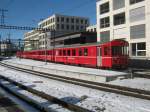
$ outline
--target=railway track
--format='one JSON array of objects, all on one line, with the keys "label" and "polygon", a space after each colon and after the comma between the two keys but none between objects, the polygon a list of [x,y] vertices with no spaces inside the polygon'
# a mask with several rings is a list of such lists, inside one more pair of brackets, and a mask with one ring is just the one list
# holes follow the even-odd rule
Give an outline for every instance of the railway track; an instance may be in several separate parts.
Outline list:
[{"label": "railway track", "polygon": [[[21,89],[29,92],[32,93],[32,94],[47,100],[48,101],[49,101],[53,104],[59,105],[64,108],[70,110],[72,112],[93,112],[89,110],[82,107],[78,106],[74,104],[69,103],[53,96],[47,94],[43,92],[33,89],[30,87],[24,85],[15,81],[4,76],[0,76],[0,80],[6,81],[16,86],[17,87],[21,88]],[[24,101],[28,103],[42,112],[51,112],[50,109],[42,107],[43,106],[40,106],[36,103],[25,96],[23,94],[23,96],[13,91],[0,82],[0,86],[8,92],[18,97]],[[53,109],[52,111],[54,111]],[[55,112],[57,112],[56,110]]]},{"label": "railway track", "polygon": [[0,63],[1,66],[8,67],[8,68],[23,72],[28,73],[35,75],[41,76],[42,77],[49,78],[55,80],[62,81],[64,82],[78,85],[90,88],[104,91],[109,92],[115,93],[119,94],[133,97],[138,98],[149,100],[150,100],[150,91],[143,90],[139,89],[133,88],[122,86],[115,85],[102,83],[95,82],[82,80],[73,78],[66,77],[62,76],[58,76],[51,74],[39,72],[32,70],[30,70],[22,68],[12,66],[4,63]]}]

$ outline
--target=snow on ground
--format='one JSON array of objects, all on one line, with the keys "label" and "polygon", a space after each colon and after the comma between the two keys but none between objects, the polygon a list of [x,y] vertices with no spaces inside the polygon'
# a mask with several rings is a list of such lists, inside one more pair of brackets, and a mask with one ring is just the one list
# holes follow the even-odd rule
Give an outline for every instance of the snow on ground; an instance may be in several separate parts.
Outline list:
[{"label": "snow on ground", "polygon": [[130,87],[139,89],[148,90],[150,91],[150,79],[142,78],[135,78],[131,79],[127,79],[119,80],[119,79],[114,81],[108,82],[111,84],[117,85]]},{"label": "snow on ground", "polygon": [[[33,99],[31,100],[37,103],[35,104],[40,104],[40,106],[41,106],[48,109],[50,112],[54,112],[52,111],[57,112],[72,112],[70,110],[66,109],[59,105],[55,104],[54,105],[51,101],[50,103],[49,101],[44,99],[29,92],[25,90],[23,90],[20,88],[6,81],[2,80],[0,80],[1,82],[2,83],[10,89],[12,89],[10,90],[18,94],[25,96],[25,98]],[[35,110],[34,112],[36,112]]]},{"label": "snow on ground", "polygon": [[22,107],[22,109],[27,111],[28,109],[28,112],[41,112],[36,109],[30,106],[21,100],[14,96],[8,93],[0,87],[0,93],[1,93],[6,97],[7,97],[17,104],[21,109]]},{"label": "snow on ground", "polygon": [[26,59],[13,58],[11,59],[6,60],[3,62],[8,61],[6,62],[11,62],[21,64],[33,66],[35,66],[47,68],[60,70],[67,71],[76,72],[85,73],[93,75],[97,75],[108,76],[125,75],[127,74],[127,73],[115,71],[107,70],[103,70],[91,68],[80,67],[74,66],[65,65],[61,64],[52,63],[48,62],[46,65],[46,62],[39,61]]},{"label": "snow on ground", "polygon": [[117,94],[100,91],[88,88],[82,87],[77,85],[69,84],[57,81],[56,81],[41,77],[32,75],[30,74],[22,73],[17,71],[9,70],[8,68],[0,67],[0,74],[15,80],[21,83],[29,86],[35,89],[40,90],[48,94],[53,95],[62,99],[70,102],[84,107],[91,110],[98,112],[150,112],[150,101],[146,100],[129,97]]}]

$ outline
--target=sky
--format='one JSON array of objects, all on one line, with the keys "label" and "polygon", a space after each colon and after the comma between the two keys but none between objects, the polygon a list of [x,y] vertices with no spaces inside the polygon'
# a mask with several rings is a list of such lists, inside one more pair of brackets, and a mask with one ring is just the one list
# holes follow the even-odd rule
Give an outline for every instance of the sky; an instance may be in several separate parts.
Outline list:
[{"label": "sky", "polygon": [[[9,11],[5,13],[6,18],[5,19],[5,24],[7,25],[26,26],[37,27],[38,22],[42,19],[44,19],[50,16],[55,13],[68,15],[79,16],[89,17],[91,25],[96,24],[96,0],[0,0],[0,9],[6,9]],[[0,29],[0,34],[2,37],[4,39],[8,37],[8,33],[10,33],[10,38],[13,39],[23,38],[23,34],[28,31],[10,30],[6,30]],[[1,17],[1,13],[0,11],[0,15]]]}]

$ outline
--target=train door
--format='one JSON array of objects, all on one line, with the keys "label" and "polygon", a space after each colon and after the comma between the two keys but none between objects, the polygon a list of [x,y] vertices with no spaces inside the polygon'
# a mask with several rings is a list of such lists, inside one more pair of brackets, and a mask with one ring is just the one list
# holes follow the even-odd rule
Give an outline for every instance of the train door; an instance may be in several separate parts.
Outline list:
[{"label": "train door", "polygon": [[97,66],[100,67],[102,66],[102,48],[101,47],[97,47]]}]

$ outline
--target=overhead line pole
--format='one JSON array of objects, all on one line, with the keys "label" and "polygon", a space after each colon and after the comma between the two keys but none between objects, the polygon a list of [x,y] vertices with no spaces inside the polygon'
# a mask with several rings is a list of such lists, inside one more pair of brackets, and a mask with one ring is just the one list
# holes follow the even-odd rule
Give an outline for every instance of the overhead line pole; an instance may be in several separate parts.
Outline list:
[{"label": "overhead line pole", "polygon": [[5,23],[5,12],[8,12],[8,10],[4,9],[0,9],[1,15],[1,25],[4,25]]}]

